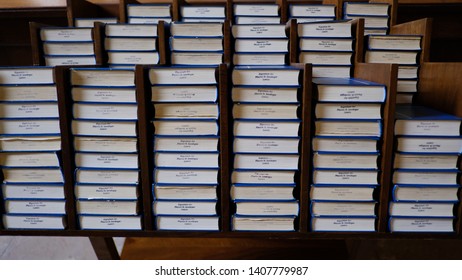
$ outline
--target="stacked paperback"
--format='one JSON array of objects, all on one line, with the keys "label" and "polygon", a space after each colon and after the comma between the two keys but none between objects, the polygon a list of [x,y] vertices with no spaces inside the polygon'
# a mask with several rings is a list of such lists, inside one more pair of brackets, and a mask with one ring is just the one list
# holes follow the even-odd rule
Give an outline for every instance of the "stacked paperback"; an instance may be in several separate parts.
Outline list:
[{"label": "stacked paperback", "polygon": [[186,22],[224,22],[226,18],[225,10],[225,6],[217,6],[195,5],[185,5],[180,7],[180,11],[181,21]]},{"label": "stacked paperback", "polygon": [[366,2],[344,2],[343,13],[343,19],[352,19],[363,18],[365,25],[364,31],[364,35],[376,34],[377,35],[387,35],[389,27],[389,22],[390,4],[386,3],[380,3],[376,2],[372,3]]},{"label": "stacked paperback", "polygon": [[172,21],[171,4],[149,4],[143,3],[145,4],[127,4],[126,8],[127,16],[127,22],[130,24],[158,24],[159,21],[163,21],[169,23]]},{"label": "stacked paperback", "polygon": [[3,224],[6,229],[62,229],[66,228],[65,217],[65,208],[64,179],[62,174],[60,154],[61,148],[60,126],[56,88],[53,68],[47,67],[36,67],[32,68],[0,68],[0,117],[1,121],[0,130],[0,165],[2,176],[1,192],[4,205]]},{"label": "stacked paperback", "polygon": [[48,66],[67,65],[71,66],[78,65],[95,65],[96,61],[94,48],[93,29],[92,27],[42,27],[40,30],[40,38],[42,43],[42,47],[44,55],[45,64]]},{"label": "stacked paperback", "polygon": [[279,5],[277,4],[233,4],[234,23],[239,24],[279,24],[281,21],[279,13]]},{"label": "stacked paperback", "polygon": [[312,231],[375,231],[376,209],[376,202],[373,195],[374,190],[379,184],[379,147],[382,136],[382,107],[386,97],[386,87],[382,85],[358,79],[320,78],[313,79],[315,90],[315,136],[313,140],[313,183],[310,196],[311,200]]},{"label": "stacked paperback", "polygon": [[105,24],[105,30],[104,47],[106,51],[108,64],[112,68],[133,68],[138,64],[158,64],[159,60],[159,54],[157,50],[158,24]]},{"label": "stacked paperback", "polygon": [[296,19],[298,23],[315,22],[322,21],[331,21],[336,19],[335,5],[304,4],[289,4],[289,20]]},{"label": "stacked paperback", "polygon": [[73,102],[72,132],[74,136],[75,164],[75,192],[78,216],[81,229],[122,230],[141,230],[141,217],[139,213],[138,189],[139,175],[139,166],[137,136],[137,104],[135,90],[135,76],[133,70],[125,69],[95,68],[71,68],[70,75],[71,91]]},{"label": "stacked paperback", "polygon": [[219,116],[217,68],[189,67],[157,67],[149,69],[149,79],[152,86],[152,104],[154,111],[153,127],[154,131],[154,158],[153,209],[157,230],[194,230],[215,231],[219,230],[219,226],[217,190],[219,186],[219,128],[218,124]]},{"label": "stacked paperback", "polygon": [[460,133],[461,119],[423,106],[399,105],[396,110],[395,134],[397,138],[397,145],[394,160],[394,164],[392,201],[389,207],[390,220],[389,224],[391,232],[453,232],[455,220],[455,205],[458,204],[459,172],[460,155],[462,151],[462,138]]},{"label": "stacked paperback", "polygon": [[234,121],[234,141],[233,145],[234,159],[232,178],[231,197],[235,203],[236,209],[235,214],[232,218],[232,226],[235,231],[295,231],[294,221],[299,212],[299,204],[294,193],[297,188],[299,168],[299,133],[301,120],[299,113],[300,107],[299,98],[301,69],[286,67],[235,67],[232,74],[233,87],[232,92],[232,99],[234,103],[232,112]]}]

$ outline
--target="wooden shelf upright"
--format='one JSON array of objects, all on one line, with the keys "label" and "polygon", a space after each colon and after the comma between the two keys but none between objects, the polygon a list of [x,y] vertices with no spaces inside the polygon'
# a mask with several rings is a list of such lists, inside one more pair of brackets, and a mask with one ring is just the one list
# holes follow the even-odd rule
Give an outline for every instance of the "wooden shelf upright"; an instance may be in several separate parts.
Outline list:
[{"label": "wooden shelf upright", "polygon": [[67,8],[67,15],[68,25],[72,27],[75,26],[75,18],[103,18],[114,17],[118,18],[119,12],[119,8],[118,4],[103,3],[99,4],[85,0],[66,0]]}]

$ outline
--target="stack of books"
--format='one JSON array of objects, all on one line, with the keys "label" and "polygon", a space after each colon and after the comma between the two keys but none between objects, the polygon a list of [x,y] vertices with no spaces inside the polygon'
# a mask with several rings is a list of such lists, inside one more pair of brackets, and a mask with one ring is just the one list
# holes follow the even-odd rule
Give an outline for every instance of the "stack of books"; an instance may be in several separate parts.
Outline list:
[{"label": "stack of books", "polygon": [[139,164],[137,138],[137,107],[135,89],[135,78],[134,71],[127,69],[89,68],[71,68],[70,73],[71,91],[73,102],[72,132],[74,136],[75,164],[75,194],[77,201],[77,212],[81,229],[124,230],[141,230],[141,218],[138,207]]},{"label": "stack of books", "polygon": [[4,207],[3,222],[4,227],[8,229],[62,229],[66,228],[65,217],[65,210],[64,179],[62,173],[60,156],[61,146],[60,127],[56,87],[53,68],[47,67],[19,68],[0,68],[0,120],[0,165],[3,181],[1,187]]},{"label": "stack of books", "polygon": [[181,21],[186,22],[224,22],[226,18],[225,7],[223,6],[218,6],[196,5],[188,5],[180,7],[180,11]]},{"label": "stack of books", "polygon": [[85,27],[90,28],[94,27],[95,22],[98,22],[106,24],[114,24],[118,22],[116,17],[110,17],[106,18],[75,18],[74,21],[74,26],[77,27]]},{"label": "stack of books", "polygon": [[453,232],[455,220],[455,205],[459,203],[458,195],[459,183],[459,173],[460,155],[462,151],[461,118],[428,108],[423,106],[399,105],[396,109],[395,133],[397,141],[394,163],[392,202],[390,203],[389,210],[390,219],[389,223],[391,232]]},{"label": "stack of books", "polygon": [[219,230],[217,204],[217,189],[219,185],[219,133],[218,120],[219,116],[217,72],[217,68],[205,67],[157,67],[149,69],[149,79],[152,86],[152,103],[154,110],[154,176],[153,192],[154,196],[153,211],[156,218],[156,229],[161,230],[198,230],[215,231]]},{"label": "stack of books", "polygon": [[94,48],[93,27],[42,27],[40,30],[40,37],[46,66],[69,65],[69,66],[80,65],[95,65],[96,61]]},{"label": "stack of books", "polygon": [[343,19],[352,19],[363,18],[365,24],[364,35],[374,34],[381,35],[385,35],[388,33],[390,18],[389,14],[390,12],[390,4],[386,3],[380,3],[376,2],[372,3],[366,2],[344,2],[343,13]]},{"label": "stack of books", "polygon": [[279,13],[280,9],[278,4],[233,4],[234,23],[239,24],[280,24],[281,20]]},{"label": "stack of books", "polygon": [[419,57],[421,50],[421,43],[422,37],[417,35],[370,35],[366,37],[367,45],[367,50],[365,54],[365,63],[394,63],[399,64],[397,92],[396,103],[412,103],[413,98],[418,90],[418,79]]},{"label": "stack of books", "polygon": [[252,67],[235,67],[232,74],[233,87],[232,92],[233,103],[234,137],[233,150],[235,154],[233,166],[231,196],[236,206],[235,214],[232,219],[233,231],[295,231],[294,221],[299,212],[299,204],[294,194],[298,181],[296,177],[299,172],[299,144],[300,114],[299,97],[300,85],[299,81],[301,70],[287,66],[274,68]]},{"label": "stack of books", "polygon": [[313,77],[350,78],[354,51],[354,40],[352,37],[352,22],[349,20],[346,21],[334,21],[322,22],[302,23],[298,25],[299,47],[300,51],[299,60],[302,63],[309,63],[313,64]]},{"label": "stack of books", "polygon": [[335,11],[336,9],[335,5],[306,4],[289,4],[289,20],[296,19],[298,23],[315,22],[324,21],[331,21],[336,19],[336,15]]},{"label": "stack of books", "polygon": [[172,22],[172,17],[171,4],[150,4],[144,3],[146,4],[127,4],[126,9],[127,13],[128,23],[133,24],[156,24],[160,21],[164,21],[168,23]]},{"label": "stack of books", "polygon": [[286,64],[288,53],[288,38],[285,24],[237,24],[232,26],[232,34],[235,39],[235,51],[233,55],[233,64],[238,66],[249,65],[255,65],[264,66],[277,65],[281,66]]},{"label": "stack of books", "polygon": [[312,227],[313,231],[375,231],[376,210],[376,202],[373,195],[374,189],[380,184],[378,179],[380,168],[379,161],[380,145],[382,134],[382,108],[386,95],[386,89],[384,85],[357,79],[349,79],[319,78],[314,80],[316,100],[315,105],[315,136],[313,140],[313,184],[311,190],[311,205]]},{"label": "stack of books", "polygon": [[180,22],[173,22],[170,26],[170,31],[171,35],[170,39],[171,59],[171,65],[191,65],[214,66],[218,65],[223,62],[223,56],[224,52],[223,41],[224,34],[223,27],[223,23],[219,22],[194,22],[190,23]]},{"label": "stack of books", "polygon": [[107,24],[105,27],[105,34],[104,45],[107,55],[108,63],[111,68],[133,68],[138,64],[159,64],[159,54],[157,50],[157,46],[158,28],[157,24]]}]

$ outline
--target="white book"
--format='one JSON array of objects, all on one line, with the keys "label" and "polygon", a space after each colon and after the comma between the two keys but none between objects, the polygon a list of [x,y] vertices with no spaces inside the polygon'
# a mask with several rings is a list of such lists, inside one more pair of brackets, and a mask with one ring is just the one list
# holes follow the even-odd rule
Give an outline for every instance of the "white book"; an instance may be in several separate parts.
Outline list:
[{"label": "white book", "polygon": [[325,184],[330,185],[334,184],[355,185],[378,185],[378,171],[374,170],[315,170],[313,173],[313,184]]},{"label": "white book", "polygon": [[299,46],[301,51],[353,51],[353,39],[349,38],[300,38]]},{"label": "white book", "polygon": [[245,15],[250,16],[278,16],[279,14],[279,5],[277,4],[264,4],[258,3],[260,4],[234,4],[233,7],[234,15],[239,16]]},{"label": "white book", "polygon": [[414,93],[418,91],[418,86],[417,88],[418,81],[416,80],[402,80],[398,79],[397,86],[397,92],[404,93]]},{"label": "white book", "polygon": [[97,88],[77,87],[73,87],[71,90],[72,98],[74,102],[82,102],[99,103],[97,102],[106,103],[136,103],[136,95],[135,88],[123,88],[111,87],[103,88],[105,87]]},{"label": "white book", "polygon": [[65,216],[59,215],[54,216],[50,215],[13,215],[3,214],[3,224],[6,229],[46,229],[61,230],[65,229],[66,225],[66,220]]},{"label": "white book", "polygon": [[138,160],[138,154],[112,153],[75,153],[75,163],[77,167],[96,168],[106,168],[129,169],[136,169],[139,167]]},{"label": "white book", "polygon": [[60,134],[59,119],[48,119],[26,120],[13,120],[2,120],[2,126],[0,126],[0,134],[9,135],[29,135],[34,136],[52,134]]},{"label": "white book", "polygon": [[312,149],[315,151],[338,152],[378,152],[378,143],[376,139],[367,139],[359,138],[355,139],[345,138],[324,138],[314,137],[312,143]]},{"label": "white book", "polygon": [[214,200],[218,199],[217,192],[217,185],[154,185],[153,187],[154,197],[157,199],[173,200],[177,199],[192,200]]},{"label": "white book", "polygon": [[183,16],[182,21],[182,22],[187,23],[224,23],[226,19],[224,18],[184,18]]},{"label": "white book", "polygon": [[396,150],[401,152],[430,153],[454,153],[458,154],[462,153],[462,138],[452,138],[430,137],[421,136],[423,137],[397,137],[397,146]]},{"label": "white book", "polygon": [[107,52],[108,56],[108,64],[126,64],[130,65],[135,64],[158,64],[159,60],[159,53],[155,51],[137,51],[139,52],[131,51],[111,51]]},{"label": "white book", "polygon": [[72,120],[72,133],[75,135],[86,136],[90,136],[129,137],[133,137],[137,136],[136,123],[135,121],[96,121],[76,120]]},{"label": "white book", "polygon": [[399,119],[395,121],[395,135],[402,135],[425,136],[431,135],[434,136],[459,136],[460,132],[461,120],[403,120]]},{"label": "white book", "polygon": [[139,172],[136,170],[122,170],[100,169],[76,169],[76,173],[75,177],[77,183],[86,184],[138,184],[139,180]]},{"label": "white book", "polygon": [[394,168],[397,169],[401,168],[408,169],[457,169],[458,160],[459,156],[458,155],[424,154],[411,154],[395,153],[394,162]]},{"label": "white book", "polygon": [[310,211],[312,216],[371,216],[375,216],[375,212],[376,202],[334,202],[316,201],[312,201],[311,204]]},{"label": "white book", "polygon": [[45,55],[94,55],[94,49],[93,42],[73,42],[71,43],[67,42],[46,42],[42,43],[43,49]]},{"label": "white book", "polygon": [[0,85],[0,102],[9,101],[25,102],[29,101],[38,102],[43,102],[45,101],[50,102],[57,101],[57,91],[55,85],[39,85],[27,86],[29,85],[19,86],[16,85],[12,86]]},{"label": "white book", "polygon": [[3,184],[1,187],[4,200],[5,199],[64,199],[64,186],[61,184],[49,185],[45,184]]},{"label": "white book", "polygon": [[141,216],[118,216],[112,215],[108,216],[106,215],[102,216],[94,215],[79,215],[79,220],[80,228],[84,230],[142,230]]},{"label": "white book", "polygon": [[218,98],[218,88],[214,85],[209,86],[205,85],[192,85],[190,86],[151,86],[152,94],[151,101],[154,102],[216,102]]},{"label": "white book", "polygon": [[134,200],[138,198],[138,189],[136,185],[83,185],[77,184],[74,189],[76,198],[79,199],[94,199],[121,200]]},{"label": "white book", "polygon": [[216,84],[216,79],[215,75],[216,69],[214,68],[173,67],[168,68],[162,67],[164,68],[153,68],[149,70],[149,77],[151,84],[155,85],[159,84],[178,85],[208,84]]},{"label": "white book", "polygon": [[39,102],[41,103],[36,102],[32,103],[27,102],[23,102],[19,103],[0,103],[0,118],[25,118],[23,119],[32,118],[59,118],[58,105],[56,102]]},{"label": "white book", "polygon": [[389,214],[394,217],[396,216],[413,217],[454,217],[454,203],[448,203],[432,202],[428,203],[416,202],[391,202],[389,206]]},{"label": "white book", "polygon": [[351,76],[351,66],[334,66],[318,65],[314,65],[312,68],[312,74],[314,78],[350,78]]},{"label": "white book", "polygon": [[78,103],[74,103],[72,109],[73,107],[73,115],[74,119],[89,119],[112,120],[137,120],[137,104],[108,104]]},{"label": "white book", "polygon": [[264,39],[273,38],[287,38],[286,30],[286,26],[283,24],[246,24],[244,25],[233,25],[231,31],[234,38],[266,38]]},{"label": "white book", "polygon": [[106,24],[113,24],[117,23],[117,18],[115,17],[113,18],[76,18],[74,19],[74,23],[75,27],[94,27],[94,23],[97,22],[103,23]]},{"label": "white book", "polygon": [[335,5],[331,5],[301,4],[293,4],[289,5],[289,14],[293,17],[335,17]]},{"label": "white book", "polygon": [[225,13],[225,7],[223,6],[206,6],[199,5],[195,6],[181,6],[180,9],[180,13],[182,17],[203,18],[223,18],[226,16]]},{"label": "white book", "polygon": [[313,217],[311,220],[311,230],[318,232],[361,232],[375,232],[375,224],[376,218],[370,217],[371,218],[361,217],[356,218],[354,217],[347,217],[343,218],[331,217]]},{"label": "white book", "polygon": [[233,107],[232,114],[234,119],[298,119],[298,113],[299,105],[295,104],[234,104]]},{"label": "white book", "polygon": [[174,135],[181,136],[205,136],[218,135],[218,125],[216,120],[190,120],[186,121],[180,120],[173,120],[169,121],[165,120],[160,121],[153,121],[154,126],[155,130],[155,135],[159,135],[174,136]]},{"label": "white book", "polygon": [[421,41],[422,37],[420,36],[390,35],[384,36],[378,35],[373,36],[369,36],[367,39],[368,49],[379,49],[383,50],[387,49],[392,50],[421,50]]},{"label": "white book", "polygon": [[219,217],[202,217],[196,216],[198,217],[176,216],[157,216],[156,219],[156,228],[159,230],[179,230],[208,231],[219,231]]},{"label": "white book", "polygon": [[51,136],[47,137],[35,136],[26,136],[22,137],[10,136],[8,137],[0,137],[0,150],[7,152],[15,152],[22,151],[20,152],[37,151],[56,151],[61,150],[61,140],[60,136]]},{"label": "white book", "polygon": [[318,22],[306,23],[298,24],[298,29],[297,29],[299,37],[320,37],[343,38],[348,38],[352,37],[352,28],[351,21],[331,21],[329,22]]},{"label": "white book", "polygon": [[219,52],[173,52],[171,55],[171,61],[172,65],[203,65],[208,66],[221,64],[223,61],[223,53]]},{"label": "white book", "polygon": [[232,229],[235,231],[294,231],[295,229],[294,225],[294,221],[295,217],[254,217],[236,216],[232,216]]},{"label": "white book", "polygon": [[156,167],[161,167],[184,168],[219,168],[219,153],[194,153],[188,152],[179,153],[167,152],[169,153],[161,152],[157,152],[154,156],[154,163]]},{"label": "white book", "polygon": [[256,52],[260,53],[267,52],[288,52],[288,39],[236,39],[234,44],[235,52]]},{"label": "white book", "polygon": [[154,104],[155,119],[165,119],[163,118],[172,119],[189,119],[187,118],[196,119],[218,119],[219,111],[218,104],[202,103],[167,103],[163,104]]},{"label": "white book", "polygon": [[264,68],[259,68],[236,67],[232,72],[232,81],[234,86],[239,85],[269,86],[299,86],[299,80],[300,70],[293,68],[270,68],[272,67]]},{"label": "white book", "polygon": [[251,201],[236,201],[236,215],[256,216],[254,215],[263,216],[298,216],[299,210],[299,205],[297,201]]},{"label": "white book", "polygon": [[418,77],[418,73],[419,67],[417,66],[404,66],[400,65],[398,68],[398,79],[417,79]]},{"label": "white book", "polygon": [[57,168],[5,168],[2,169],[3,175],[3,179],[4,183],[64,183],[63,175],[61,169]]},{"label": "white book", "polygon": [[233,143],[233,153],[261,153],[263,154],[268,153],[279,154],[277,153],[295,154],[299,153],[299,146],[300,138],[245,138],[235,137]]},{"label": "white book", "polygon": [[329,153],[323,153],[315,152],[313,155],[313,167],[318,168],[353,169],[378,169],[378,154],[364,154],[366,153],[358,154],[353,154],[345,153],[347,154]]},{"label": "white book", "polygon": [[219,37],[223,36],[223,23],[217,23],[213,22],[209,23],[192,23],[172,22],[170,25],[170,31],[172,36],[197,37]]},{"label": "white book", "polygon": [[260,87],[232,87],[232,98],[233,102],[266,103],[298,103],[298,88],[294,88]]},{"label": "white book", "polygon": [[66,214],[65,207],[65,200],[26,200],[20,199],[22,200],[5,200],[5,212],[9,214]]},{"label": "white book", "polygon": [[232,185],[230,193],[231,195],[231,199],[236,200],[294,200],[294,186],[270,186],[262,184],[263,185],[245,185],[247,186]]},{"label": "white book", "polygon": [[160,21],[164,21],[164,22],[169,24],[172,22],[172,18],[170,17],[128,17],[128,23],[131,24],[155,24],[157,25]]},{"label": "white book", "polygon": [[261,171],[263,170],[257,171],[243,171],[232,171],[231,182],[235,184],[286,184],[295,185],[295,171]]},{"label": "white book", "polygon": [[136,215],[138,212],[138,202],[135,200],[76,200],[76,209],[78,214],[104,215]]},{"label": "white book", "polygon": [[389,227],[391,232],[450,232],[454,232],[454,218],[409,218],[393,217],[390,218]]},{"label": "white book", "polygon": [[364,20],[364,24],[365,28],[387,28],[389,24],[389,17],[387,16],[368,16],[360,15],[362,16],[352,15],[345,15],[344,18],[347,19],[353,19],[351,20],[363,18]]},{"label": "white book", "polygon": [[201,52],[208,51],[223,51],[223,38],[190,38],[174,37],[170,37],[170,46],[171,50],[176,51],[203,51]]},{"label": "white book", "polygon": [[136,138],[122,138],[100,137],[77,137],[77,135],[74,139],[74,147],[75,151],[88,152],[113,152],[130,153],[134,153],[138,151]]},{"label": "white book", "polygon": [[382,119],[381,108],[381,104],[373,103],[317,103],[315,109],[315,114],[316,118],[321,119]]},{"label": "white book", "polygon": [[430,201],[453,202],[458,200],[458,195],[459,186],[453,186],[447,187],[435,185],[436,186],[431,186],[413,185],[409,186],[403,185],[395,185],[392,192],[394,201],[418,201],[422,202],[425,201]]},{"label": "white book", "polygon": [[45,64],[48,66],[53,66],[66,65],[70,66],[85,65],[95,65],[96,61],[95,56],[91,55],[85,55],[81,56],[45,56]]},{"label": "white book", "polygon": [[234,136],[243,136],[266,137],[299,137],[299,132],[300,122],[296,121],[234,121]]},{"label": "white book", "polygon": [[393,184],[411,184],[434,185],[455,185],[458,183],[457,180],[458,175],[457,171],[452,172],[440,171],[442,172],[437,172],[426,170],[417,171],[411,170],[395,170],[393,174]]},{"label": "white book", "polygon": [[372,201],[375,188],[375,186],[317,186],[313,185],[310,189],[310,199],[320,201]]},{"label": "white book", "polygon": [[365,61],[368,63],[394,63],[402,65],[414,65],[418,63],[417,56],[418,58],[418,52],[412,51],[374,51],[368,50],[365,54]]},{"label": "white book", "polygon": [[307,23],[322,22],[328,21],[332,21],[336,19],[335,16],[333,17],[295,17],[290,17],[289,20],[293,20],[292,19],[296,20],[297,24]]},{"label": "white book", "polygon": [[71,84],[74,86],[115,86],[113,87],[121,86],[135,86],[135,76],[133,70],[126,70],[117,69],[119,70],[109,69],[91,69],[93,68],[85,69],[86,68],[74,69],[74,68],[70,70],[71,74]]},{"label": "white book", "polygon": [[140,17],[167,17],[171,16],[171,4],[149,4],[143,3],[145,4],[128,4],[127,7],[127,12],[128,16],[135,17],[133,16]]},{"label": "white book", "polygon": [[114,37],[106,37],[104,40],[104,46],[107,51],[153,51],[157,50],[157,38],[142,38],[130,37],[126,38]]},{"label": "white book", "polygon": [[49,67],[2,67],[0,70],[0,80],[1,84],[52,84],[55,82],[54,77],[54,69]]},{"label": "white book", "polygon": [[344,136],[367,137],[380,137],[382,133],[381,129],[381,125],[380,121],[336,121],[327,120],[323,121],[315,121],[315,136]]},{"label": "white book", "polygon": [[235,53],[233,56],[233,61],[234,65],[251,65],[272,66],[277,65],[281,66],[285,65],[287,53]]},{"label": "white book", "polygon": [[235,19],[235,24],[278,24],[282,21],[281,20],[279,16],[267,16],[269,17],[261,16],[236,16]]},{"label": "white book", "polygon": [[93,34],[93,28],[78,28],[66,27],[62,28],[56,27],[44,27],[40,29],[40,37],[42,41],[93,41],[92,32]]},{"label": "white book", "polygon": [[370,28],[368,29],[364,29],[364,36],[373,35],[387,35],[388,31],[388,28]]},{"label": "white book", "polygon": [[375,102],[380,103],[385,100],[386,90],[383,85],[371,84],[369,82],[356,79],[338,79],[339,83],[335,84],[331,83],[328,79],[316,79],[315,82],[317,84],[316,88],[317,100],[327,102]]},{"label": "white book", "polygon": [[154,169],[154,182],[161,184],[200,184],[198,185],[209,184],[216,185],[218,182],[218,169],[181,169]]},{"label": "white book", "polygon": [[157,24],[107,24],[105,28],[105,35],[108,37],[157,37],[158,33],[157,32]]},{"label": "white book", "polygon": [[153,209],[154,215],[178,215],[193,216],[197,215],[208,216],[212,216],[217,214],[216,205],[217,207],[217,201],[160,201],[158,200],[153,202]]},{"label": "white book", "polygon": [[172,151],[179,152],[177,151],[200,152],[214,152],[218,151],[218,145],[219,137],[154,137],[154,151]]},{"label": "white book", "polygon": [[299,60],[302,63],[309,63],[319,65],[351,65],[352,61],[353,53],[349,52],[309,52],[305,51],[300,53]]},{"label": "white book", "polygon": [[376,2],[372,3],[364,2],[346,2],[344,8],[344,13],[350,15],[374,15],[378,16],[383,15],[388,15],[389,7],[390,9],[390,4],[386,3],[382,3]]},{"label": "white book", "polygon": [[270,154],[266,155],[252,154],[236,154],[234,157],[234,169],[257,170],[262,170],[260,169],[269,170],[298,170],[299,155],[295,154],[282,154],[284,155],[276,154],[277,155]]},{"label": "white book", "polygon": [[59,167],[60,163],[57,154],[53,152],[12,152],[14,153],[8,152],[0,152],[0,166],[17,167]]}]

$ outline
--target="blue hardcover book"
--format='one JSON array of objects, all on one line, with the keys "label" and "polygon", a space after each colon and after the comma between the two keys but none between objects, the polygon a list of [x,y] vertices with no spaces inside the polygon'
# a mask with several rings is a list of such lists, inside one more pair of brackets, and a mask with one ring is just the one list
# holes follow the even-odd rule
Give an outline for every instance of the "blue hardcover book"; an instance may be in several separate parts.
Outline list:
[{"label": "blue hardcover book", "polygon": [[454,228],[455,218],[433,217],[390,217],[389,222],[389,228],[390,232],[401,232],[424,233],[428,232],[435,233],[452,233],[455,231]]},{"label": "blue hardcover book", "polygon": [[217,67],[195,65],[181,66],[174,66],[169,67],[161,66],[153,66],[149,71],[149,78],[152,85],[172,85],[176,86],[179,85],[183,86],[190,85],[216,85],[217,81],[216,77]]},{"label": "blue hardcover book", "polygon": [[421,41],[423,36],[419,35],[405,35],[401,34],[387,35],[377,35],[371,34],[366,37],[367,48],[370,50],[397,50],[404,51],[402,50],[417,51],[421,51]]},{"label": "blue hardcover book", "polygon": [[377,218],[373,216],[371,217],[356,217],[350,216],[348,217],[339,216],[335,217],[311,217],[311,230],[315,232],[375,232],[376,228],[375,226]]},{"label": "blue hardcover book", "polygon": [[388,16],[391,5],[387,3],[371,2],[344,2],[343,5],[343,12],[345,16],[345,14],[358,15],[384,15]]},{"label": "blue hardcover book", "polygon": [[33,229],[48,230],[64,230],[66,227],[66,215],[42,214],[3,214],[2,220],[5,229],[10,229],[29,230]]},{"label": "blue hardcover book", "polygon": [[376,201],[360,201],[332,200],[334,201],[324,200],[319,201],[317,200],[311,200],[309,210],[312,217],[336,217],[340,216],[345,217],[376,217],[376,212],[378,204]]},{"label": "blue hardcover book", "polygon": [[318,101],[329,102],[384,102],[386,97],[386,89],[385,85],[355,78],[314,78],[313,82],[315,85],[315,96]]},{"label": "blue hardcover book", "polygon": [[219,213],[217,200],[184,200],[180,199],[164,200],[155,200],[153,203],[153,214],[156,216],[215,216]]},{"label": "blue hardcover book", "polygon": [[287,216],[242,216],[237,214],[232,216],[231,223],[231,227],[233,231],[259,231],[266,232],[270,231],[277,232],[290,232],[295,231],[295,221],[297,217],[289,215]]},{"label": "blue hardcover book", "polygon": [[285,200],[287,201],[279,200],[235,200],[234,202],[236,206],[236,215],[243,216],[298,216],[300,208],[299,201],[295,200]]},{"label": "blue hardcover book", "polygon": [[162,230],[187,231],[219,231],[219,216],[177,216],[155,216],[155,225],[156,229],[162,231]]},{"label": "blue hardcover book", "polygon": [[318,201],[344,201],[371,202],[375,201],[374,198],[374,193],[377,188],[377,185],[345,185],[341,186],[337,185],[312,185],[310,189],[310,199]]},{"label": "blue hardcover book", "polygon": [[326,119],[324,120],[315,120],[315,136],[340,137],[362,137],[366,138],[371,137],[382,137],[382,120],[366,120],[330,119]]},{"label": "blue hardcover book", "polygon": [[154,183],[159,184],[181,185],[186,184],[209,185],[218,185],[218,177],[219,169],[217,168],[200,169],[180,168],[154,168],[153,173]]},{"label": "blue hardcover book", "polygon": [[219,168],[219,151],[209,152],[175,151],[170,151],[168,152],[155,152],[153,158],[154,156],[154,164],[156,167],[171,168],[196,168],[200,169],[209,168]]},{"label": "blue hardcover book", "polygon": [[201,185],[191,184],[161,184],[157,183],[152,185],[152,193],[154,201],[155,200],[218,200],[217,191],[217,184],[205,184]]},{"label": "blue hardcover book", "polygon": [[295,3],[293,4],[289,4],[289,16],[292,17],[335,17],[335,11],[336,7],[335,5],[325,4],[299,4]]},{"label": "blue hardcover book", "polygon": [[42,85],[53,85],[55,82],[54,71],[54,67],[44,66],[31,66],[21,67],[0,67],[0,82],[3,86],[7,85],[11,86],[16,85],[27,85],[31,86]]},{"label": "blue hardcover book", "polygon": [[155,135],[170,136],[214,136],[218,135],[219,127],[216,119],[203,119],[193,120],[167,119],[169,120],[164,119],[160,120],[154,120],[153,122]]},{"label": "blue hardcover book", "polygon": [[179,152],[183,151],[192,152],[214,152],[218,151],[218,147],[219,139],[218,135],[212,136],[179,136],[181,137],[156,135],[153,140],[153,152]]},{"label": "blue hardcover book", "polygon": [[394,185],[392,192],[392,200],[396,202],[454,202],[454,203],[458,202],[458,198],[457,194],[460,187],[460,185],[432,185],[434,186],[426,185]]},{"label": "blue hardcover book", "polygon": [[134,215],[130,216],[122,215],[94,215],[78,214],[78,222],[80,229],[85,230],[142,230],[142,215]]},{"label": "blue hardcover book", "polygon": [[332,152],[318,151],[313,154],[313,167],[317,169],[357,169],[374,170],[378,169],[380,164],[379,159],[379,153],[377,152]]}]

